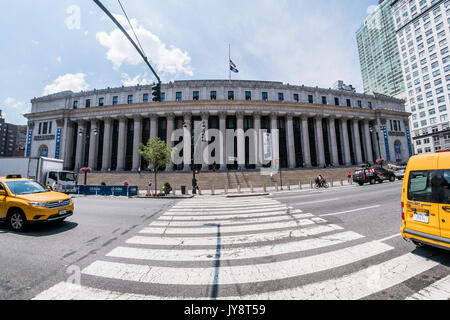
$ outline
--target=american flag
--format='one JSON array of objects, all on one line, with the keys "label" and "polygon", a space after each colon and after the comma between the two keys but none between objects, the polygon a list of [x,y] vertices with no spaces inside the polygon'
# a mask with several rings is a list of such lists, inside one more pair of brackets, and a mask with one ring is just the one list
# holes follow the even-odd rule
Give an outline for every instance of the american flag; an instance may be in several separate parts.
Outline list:
[{"label": "american flag", "polygon": [[235,73],[238,73],[239,71],[236,66],[232,60],[230,60],[230,70]]}]

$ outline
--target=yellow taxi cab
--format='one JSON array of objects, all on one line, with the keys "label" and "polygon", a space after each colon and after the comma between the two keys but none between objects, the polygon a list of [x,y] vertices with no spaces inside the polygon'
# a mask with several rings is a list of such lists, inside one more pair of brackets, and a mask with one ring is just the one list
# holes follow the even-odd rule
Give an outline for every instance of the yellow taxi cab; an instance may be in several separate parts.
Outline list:
[{"label": "yellow taxi cab", "polygon": [[21,231],[25,229],[28,224],[45,222],[62,221],[73,214],[74,207],[72,199],[66,194],[51,191],[51,189],[34,180],[24,179],[19,175],[11,175],[6,177],[0,177],[0,222],[5,222],[15,231]]},{"label": "yellow taxi cab", "polygon": [[446,151],[433,154],[429,154],[414,156],[409,160],[405,173],[402,194],[402,216],[403,224],[401,229],[401,233],[404,239],[410,240],[417,245],[430,245],[450,250],[450,151]]}]

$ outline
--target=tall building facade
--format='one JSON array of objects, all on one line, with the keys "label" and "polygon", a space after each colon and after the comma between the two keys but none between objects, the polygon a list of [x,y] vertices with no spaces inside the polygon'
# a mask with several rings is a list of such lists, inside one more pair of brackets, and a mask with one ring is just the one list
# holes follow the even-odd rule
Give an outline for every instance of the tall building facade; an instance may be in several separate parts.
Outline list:
[{"label": "tall building facade", "polygon": [[416,153],[427,153],[450,149],[450,121],[449,117],[450,101],[450,53],[449,48],[450,0],[397,0],[392,2],[392,9],[396,31],[398,44],[400,48],[401,60],[407,94],[406,110],[411,113],[411,121],[412,135]]},{"label": "tall building facade", "polygon": [[[34,157],[44,155],[64,160],[64,167],[71,170],[87,166],[96,171],[136,171],[147,167],[137,152],[140,144],[157,137],[177,148],[176,155],[181,161],[170,165],[165,170],[190,171],[192,156],[199,150],[216,158],[210,161],[204,158],[194,163],[204,169],[258,169],[268,166],[290,168],[358,165],[383,158],[391,162],[406,162],[413,153],[409,138],[409,114],[404,111],[404,101],[387,96],[362,94],[350,91],[325,89],[314,87],[287,85],[280,82],[211,80],[189,80],[162,84],[162,103],[151,102],[151,86],[124,87],[75,93],[70,91],[33,99],[31,113],[27,114],[28,124],[27,156]],[[195,143],[195,127],[201,122],[206,128],[206,141]],[[265,163],[266,157],[267,136],[265,132],[271,133],[271,163]]]},{"label": "tall building facade", "polygon": [[24,157],[26,142],[26,136],[27,126],[22,125],[17,125],[6,123],[5,119],[2,117],[2,113],[0,109],[0,157]]},{"label": "tall building facade", "polygon": [[403,98],[405,89],[402,73],[399,50],[396,39],[396,35],[394,25],[394,21],[391,10],[391,5],[394,0],[380,0],[379,4],[375,10],[365,19],[364,23],[358,30],[356,34],[364,88],[364,92],[368,94],[378,93],[399,98]]}]

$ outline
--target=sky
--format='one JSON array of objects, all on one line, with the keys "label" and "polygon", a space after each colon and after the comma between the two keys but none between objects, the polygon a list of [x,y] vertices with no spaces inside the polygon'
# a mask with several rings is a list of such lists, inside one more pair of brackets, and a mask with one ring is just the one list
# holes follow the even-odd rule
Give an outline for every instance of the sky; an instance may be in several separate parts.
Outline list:
[{"label": "sky", "polygon": [[[228,79],[228,49],[231,44],[231,58],[239,70],[239,74],[233,74],[233,79],[276,81],[297,85],[316,86],[330,88],[338,79],[351,84],[361,93],[363,88],[355,33],[378,0],[221,0],[120,0],[147,56],[163,82],[196,79]],[[30,111],[32,98],[67,90],[78,91],[139,84],[152,84],[156,79],[125,37],[92,0],[64,0],[14,1],[0,0],[1,7],[5,8],[0,23],[0,37],[2,41],[0,52],[0,109],[7,122],[26,125],[27,120],[23,115]],[[129,32],[133,36],[132,32],[117,0],[101,0]]]}]

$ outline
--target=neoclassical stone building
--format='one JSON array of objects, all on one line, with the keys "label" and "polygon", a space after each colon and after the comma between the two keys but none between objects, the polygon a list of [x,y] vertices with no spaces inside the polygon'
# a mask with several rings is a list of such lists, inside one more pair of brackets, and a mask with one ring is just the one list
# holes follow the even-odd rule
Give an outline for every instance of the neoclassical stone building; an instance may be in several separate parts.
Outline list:
[{"label": "neoclassical stone building", "polygon": [[[236,130],[232,154],[218,151],[214,163],[197,163],[198,168],[211,169],[215,165],[217,169],[251,169],[275,165],[275,161],[263,162],[263,143],[262,134],[256,134],[256,148],[246,132],[273,132],[273,159],[278,159],[282,167],[291,168],[358,165],[362,163],[372,163],[378,158],[383,158],[391,162],[406,162],[413,153],[410,138],[408,115],[404,110],[404,101],[381,95],[367,95],[349,91],[290,85],[279,82],[211,80],[174,81],[162,85],[163,103],[152,102],[151,86],[142,86],[111,88],[76,93],[68,91],[33,99],[31,113],[25,115],[28,119],[28,136],[26,156],[45,156],[64,159],[65,168],[71,170],[86,166],[98,171],[136,171],[147,167],[138,153],[139,144],[157,136],[172,146],[183,146],[182,150],[177,151],[183,162],[168,166],[165,170],[190,170],[194,147],[191,138],[195,123],[202,122],[207,130],[216,129],[221,131]],[[208,141],[195,144],[197,148],[206,148],[214,142],[225,148],[227,137],[218,139],[207,136]],[[251,162],[252,152],[258,155],[256,163]]]}]

